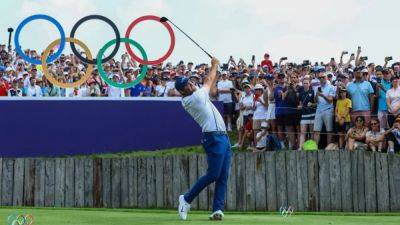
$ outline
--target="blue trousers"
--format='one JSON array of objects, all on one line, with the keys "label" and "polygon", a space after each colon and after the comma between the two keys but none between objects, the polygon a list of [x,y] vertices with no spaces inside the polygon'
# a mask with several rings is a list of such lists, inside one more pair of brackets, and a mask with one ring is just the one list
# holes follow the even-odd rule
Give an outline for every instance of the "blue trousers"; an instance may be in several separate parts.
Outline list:
[{"label": "blue trousers", "polygon": [[224,204],[227,187],[227,183],[229,175],[230,166],[231,158],[231,153],[229,137],[223,134],[213,134],[205,133],[203,135],[202,144],[205,151],[207,155],[207,159],[208,167],[206,174],[200,178],[184,197],[187,202],[190,203],[198,196],[201,191],[211,183],[215,182],[215,187],[213,203],[213,212],[224,209]]}]

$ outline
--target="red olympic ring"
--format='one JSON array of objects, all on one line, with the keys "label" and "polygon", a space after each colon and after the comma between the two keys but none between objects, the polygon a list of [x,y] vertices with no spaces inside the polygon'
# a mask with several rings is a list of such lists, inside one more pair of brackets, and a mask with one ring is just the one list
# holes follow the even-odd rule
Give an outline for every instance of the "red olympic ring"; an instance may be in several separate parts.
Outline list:
[{"label": "red olympic ring", "polygon": [[167,59],[172,53],[175,45],[175,36],[172,27],[166,22],[162,23],[160,21],[160,17],[155,16],[151,15],[146,15],[148,16],[143,16],[138,18],[131,23],[127,29],[125,36],[126,38],[130,38],[130,34],[133,28],[139,23],[146,20],[152,20],[157,21],[163,24],[166,29],[167,29],[171,39],[170,46],[166,54],[160,58],[156,60],[144,60],[135,55],[130,46],[129,43],[125,43],[126,48],[128,53],[133,59],[142,64],[149,65],[156,65],[161,63]]}]

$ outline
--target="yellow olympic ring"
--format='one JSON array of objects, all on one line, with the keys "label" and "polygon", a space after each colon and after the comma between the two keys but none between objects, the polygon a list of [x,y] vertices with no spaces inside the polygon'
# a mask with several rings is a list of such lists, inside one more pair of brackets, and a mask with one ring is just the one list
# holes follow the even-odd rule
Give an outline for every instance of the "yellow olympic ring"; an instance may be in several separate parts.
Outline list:
[{"label": "yellow olympic ring", "polygon": [[[75,82],[71,83],[66,83],[60,82],[50,74],[49,73],[47,66],[47,62],[46,61],[49,55],[51,50],[58,44],[61,42],[61,39],[56,39],[58,40],[53,41],[45,50],[41,58],[41,62],[43,73],[47,79],[48,80],[53,84],[60,87],[65,88],[72,88],[77,87],[83,84],[88,79],[91,74],[93,69],[93,65],[92,64],[88,64],[88,66],[84,76],[79,80]],[[92,56],[90,51],[89,49],[84,43],[77,39],[73,38],[66,38],[66,42],[71,42],[77,44],[82,47],[84,51],[86,54],[88,60],[92,60]]]}]

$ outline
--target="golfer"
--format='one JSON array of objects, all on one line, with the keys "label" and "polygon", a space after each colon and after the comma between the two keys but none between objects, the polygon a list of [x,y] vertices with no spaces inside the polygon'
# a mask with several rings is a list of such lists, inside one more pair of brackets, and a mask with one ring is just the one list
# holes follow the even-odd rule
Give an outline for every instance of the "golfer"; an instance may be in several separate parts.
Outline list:
[{"label": "golfer", "polygon": [[204,79],[203,87],[199,88],[186,77],[178,77],[175,83],[175,87],[182,95],[182,104],[184,108],[194,119],[201,126],[203,134],[202,144],[207,156],[208,169],[205,175],[201,177],[187,193],[179,196],[179,215],[182,220],[186,220],[190,207],[190,203],[198,196],[201,191],[211,183],[215,182],[215,191],[214,195],[212,213],[209,218],[212,220],[220,220],[224,217],[223,210],[229,172],[231,157],[230,142],[226,130],[223,118],[211,101],[210,102],[209,93],[211,88],[215,88],[217,79],[217,68],[220,62],[214,57],[211,62],[211,68],[209,74]]}]

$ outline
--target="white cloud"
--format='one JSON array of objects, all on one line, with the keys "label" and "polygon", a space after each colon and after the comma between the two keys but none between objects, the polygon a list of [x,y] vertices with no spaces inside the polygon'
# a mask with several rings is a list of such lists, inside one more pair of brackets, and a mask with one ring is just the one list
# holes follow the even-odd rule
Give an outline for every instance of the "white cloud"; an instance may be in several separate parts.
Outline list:
[{"label": "white cloud", "polygon": [[332,57],[337,56],[343,48],[338,44],[332,41],[322,38],[314,36],[307,35],[293,34],[288,34],[283,36],[277,37],[267,41],[263,46],[271,55],[274,59],[278,59],[280,57],[287,56],[290,61],[294,61],[299,62],[306,59],[314,61],[318,61],[322,60],[326,62]]},{"label": "white cloud", "polygon": [[237,9],[241,9],[253,16],[256,16],[260,24],[270,26],[285,26],[292,29],[302,31],[309,31],[313,29],[329,30],[335,27],[339,27],[345,23],[351,23],[356,19],[361,17],[361,13],[372,5],[377,0],[366,0],[361,3],[359,0],[304,0],[300,1],[286,0],[282,0],[278,1],[274,0],[220,0],[223,6]]}]

